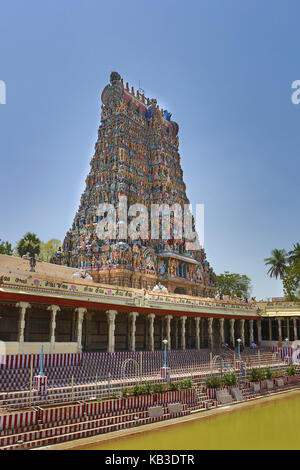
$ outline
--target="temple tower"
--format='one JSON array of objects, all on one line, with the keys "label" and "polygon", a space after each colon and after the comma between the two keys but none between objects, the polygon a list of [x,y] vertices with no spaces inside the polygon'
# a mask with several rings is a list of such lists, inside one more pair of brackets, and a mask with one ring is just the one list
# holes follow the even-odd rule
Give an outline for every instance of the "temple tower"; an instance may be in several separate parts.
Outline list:
[{"label": "temple tower", "polygon": [[[102,93],[101,121],[90,171],[86,179],[86,186],[71,229],[67,232],[62,249],[54,258],[54,262],[82,269],[88,271],[96,282],[130,287],[151,289],[160,282],[171,292],[200,296],[213,296],[215,291],[215,276],[201,247],[191,251],[186,248],[185,240],[175,229],[176,214],[171,210],[170,219],[170,239],[152,239],[151,234],[151,207],[155,204],[178,204],[182,209],[184,204],[189,204],[186,192],[180,161],[178,134],[179,128],[178,124],[171,120],[171,114],[166,110],[160,109],[155,99],[150,99],[123,84],[123,80],[117,72],[112,72],[110,76],[110,84],[105,87]],[[120,211],[120,198],[127,196],[127,208],[137,203],[142,204],[148,209],[148,216],[141,225],[148,225],[149,233],[147,238],[140,236],[135,239],[126,236],[119,230],[123,221]],[[99,212],[99,205],[112,205],[116,210],[116,236],[112,237],[111,226],[106,227],[105,237],[99,237],[99,227],[110,211]],[[130,224],[133,216],[127,215],[125,223]],[[161,214],[159,220],[160,226],[165,215]],[[195,224],[192,217],[193,229]]]}]

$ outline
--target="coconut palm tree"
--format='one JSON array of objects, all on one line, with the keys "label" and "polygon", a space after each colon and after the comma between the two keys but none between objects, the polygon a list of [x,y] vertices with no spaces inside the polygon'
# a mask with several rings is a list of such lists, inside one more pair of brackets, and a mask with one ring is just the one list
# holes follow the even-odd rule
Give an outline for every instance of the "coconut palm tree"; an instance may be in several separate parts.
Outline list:
[{"label": "coconut palm tree", "polygon": [[287,254],[289,255],[288,260],[290,264],[296,264],[299,259],[300,261],[300,243],[295,243],[297,244],[293,244],[293,250],[292,250]]},{"label": "coconut palm tree", "polygon": [[266,267],[268,265],[272,266],[268,269],[268,274],[272,277],[278,278],[279,275],[280,279],[284,273],[286,268],[287,258],[287,254],[285,250],[283,249],[273,249],[271,253],[271,257],[264,259]]},{"label": "coconut palm tree", "polygon": [[21,257],[29,253],[31,257],[34,257],[35,255],[39,255],[41,242],[39,238],[33,233],[27,232],[24,236],[18,243],[17,246],[17,251],[20,257]]}]

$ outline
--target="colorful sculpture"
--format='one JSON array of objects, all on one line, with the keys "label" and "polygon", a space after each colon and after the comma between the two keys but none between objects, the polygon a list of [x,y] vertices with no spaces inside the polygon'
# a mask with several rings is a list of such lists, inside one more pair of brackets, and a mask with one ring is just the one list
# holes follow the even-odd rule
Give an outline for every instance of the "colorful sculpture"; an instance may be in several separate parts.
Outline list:
[{"label": "colorful sculpture", "polygon": [[[152,289],[160,280],[168,287],[169,291],[176,290],[170,286],[170,279],[184,282],[189,287],[186,292],[195,295],[214,295],[215,285],[215,276],[208,263],[203,248],[190,252],[185,248],[185,240],[180,238],[175,230],[174,217],[171,212],[170,223],[170,240],[152,239],[150,235],[146,240],[139,238],[137,240],[116,238],[99,239],[96,231],[100,220],[96,210],[101,203],[113,204],[117,208],[120,196],[127,196],[128,207],[136,203],[144,204],[149,210],[149,231],[151,226],[150,215],[151,204],[189,204],[183,180],[178,149],[178,124],[171,120],[171,114],[166,110],[160,110],[155,99],[147,100],[132,88],[130,93],[128,82],[124,89],[123,81],[117,72],[111,72],[110,84],[105,87],[102,93],[101,121],[90,172],[86,179],[86,188],[81,197],[79,208],[75,216],[72,228],[67,232],[62,248],[52,261],[88,271],[98,282],[109,280],[101,273],[114,270],[124,271],[125,281],[121,274],[116,278],[119,284],[137,287],[130,279],[129,271],[138,272],[144,275],[153,277],[149,285]],[[108,235],[113,227],[107,226],[106,230]],[[149,286],[140,282],[140,287]]]}]

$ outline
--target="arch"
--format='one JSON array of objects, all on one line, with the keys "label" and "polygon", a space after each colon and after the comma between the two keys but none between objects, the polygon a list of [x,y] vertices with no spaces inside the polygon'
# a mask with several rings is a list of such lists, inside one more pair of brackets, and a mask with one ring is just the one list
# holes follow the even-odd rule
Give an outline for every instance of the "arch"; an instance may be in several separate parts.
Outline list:
[{"label": "arch", "polygon": [[132,362],[135,366],[135,369],[136,375],[139,375],[139,366],[138,362],[134,359],[133,358],[129,358],[124,361],[123,362],[121,366],[121,376],[122,380],[124,378],[124,374],[126,366],[130,363]]},{"label": "arch", "polygon": [[187,295],[186,288],[182,287],[177,287],[174,289],[174,293],[176,294],[180,294]]}]

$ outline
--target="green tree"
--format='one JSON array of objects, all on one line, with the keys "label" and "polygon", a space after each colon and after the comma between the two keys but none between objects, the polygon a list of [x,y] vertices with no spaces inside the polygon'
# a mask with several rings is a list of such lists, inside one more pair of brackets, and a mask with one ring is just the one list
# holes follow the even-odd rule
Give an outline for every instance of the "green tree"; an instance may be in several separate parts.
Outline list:
[{"label": "green tree", "polygon": [[40,246],[41,242],[39,238],[38,238],[36,234],[29,232],[24,235],[24,236],[17,244],[17,251],[20,257],[27,254],[28,253],[33,257],[40,254]]},{"label": "green tree", "polygon": [[300,294],[300,259],[296,260],[298,261],[292,263],[288,266],[286,268],[285,272],[282,277],[284,293],[288,300],[299,300]]},{"label": "green tree", "polygon": [[290,264],[294,264],[298,262],[300,259],[300,243],[297,243],[293,245],[293,250],[292,250],[288,253],[289,257],[288,256],[288,261]]},{"label": "green tree", "polygon": [[227,295],[232,296],[236,296],[239,298],[247,298],[250,296],[251,288],[251,280],[248,276],[235,273],[230,273],[226,270],[225,272],[216,276],[216,283],[218,294],[222,296]]},{"label": "green tree", "polygon": [[277,279],[279,276],[281,279],[285,271],[287,264],[287,254],[285,250],[281,249],[273,249],[271,253],[271,257],[267,258],[265,258],[265,264],[266,266],[270,265],[270,267],[268,271],[268,273],[270,277],[274,277]]},{"label": "green tree", "polygon": [[55,253],[61,245],[61,241],[57,239],[52,239],[47,242],[41,242],[40,247],[40,258],[44,261],[49,262],[54,255]]},{"label": "green tree", "polygon": [[0,239],[0,254],[10,255],[14,254],[13,253],[12,245],[7,241],[5,242]]}]

